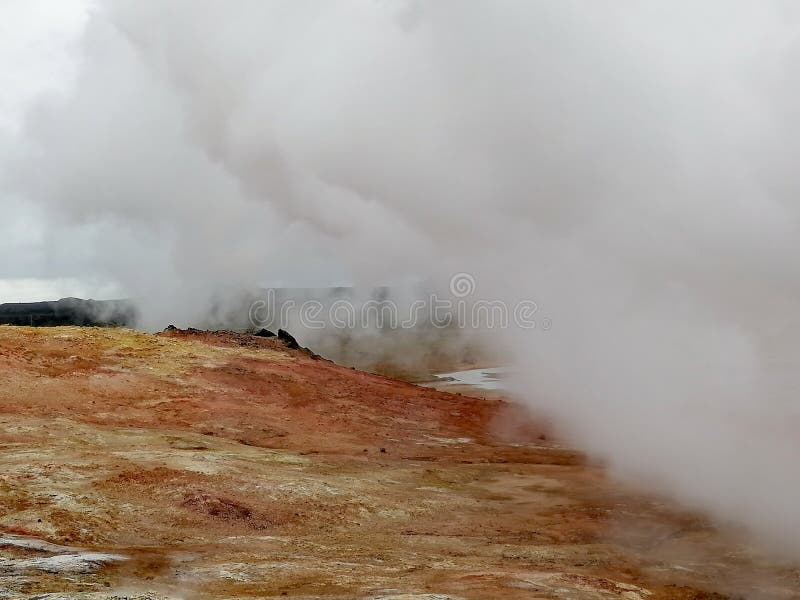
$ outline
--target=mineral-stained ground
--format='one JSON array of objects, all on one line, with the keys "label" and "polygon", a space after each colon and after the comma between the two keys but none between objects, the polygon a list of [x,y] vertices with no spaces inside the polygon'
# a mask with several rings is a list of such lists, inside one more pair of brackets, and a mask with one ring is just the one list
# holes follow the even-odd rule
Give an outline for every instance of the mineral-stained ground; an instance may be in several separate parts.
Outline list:
[{"label": "mineral-stained ground", "polygon": [[794,566],[763,556],[740,532],[720,530],[702,517],[618,484],[575,451],[562,446],[527,413],[510,402],[443,392],[337,366],[300,350],[288,350],[280,340],[239,334],[174,331],[157,336],[124,329],[0,327],[0,598],[337,598],[406,600],[517,599],[800,598],[800,576]]}]

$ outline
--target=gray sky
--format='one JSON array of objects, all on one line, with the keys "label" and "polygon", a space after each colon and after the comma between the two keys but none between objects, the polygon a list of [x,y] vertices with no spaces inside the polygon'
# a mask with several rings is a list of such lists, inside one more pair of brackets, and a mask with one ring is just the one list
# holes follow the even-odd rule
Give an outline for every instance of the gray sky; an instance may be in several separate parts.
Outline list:
[{"label": "gray sky", "polygon": [[[91,0],[0,0],[0,161],[22,142],[19,136],[26,113],[42,95],[68,93],[73,82],[77,65],[76,46],[87,20]],[[0,251],[5,258],[0,264],[0,301],[30,301],[97,292],[101,295],[118,292],[110,283],[92,282],[90,277],[65,277],[50,268],[39,211],[27,200],[0,188],[0,209],[4,215],[0,222]]]}]

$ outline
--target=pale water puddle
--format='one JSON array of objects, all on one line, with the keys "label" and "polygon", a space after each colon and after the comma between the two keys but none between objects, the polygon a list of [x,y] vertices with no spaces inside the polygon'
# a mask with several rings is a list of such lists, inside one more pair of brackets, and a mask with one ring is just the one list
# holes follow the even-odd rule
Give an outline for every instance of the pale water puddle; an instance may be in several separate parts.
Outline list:
[{"label": "pale water puddle", "polygon": [[432,383],[438,387],[443,387],[449,385],[465,385],[484,390],[503,390],[507,388],[507,381],[512,369],[508,367],[490,367],[492,368],[474,369],[437,374],[438,380]]}]

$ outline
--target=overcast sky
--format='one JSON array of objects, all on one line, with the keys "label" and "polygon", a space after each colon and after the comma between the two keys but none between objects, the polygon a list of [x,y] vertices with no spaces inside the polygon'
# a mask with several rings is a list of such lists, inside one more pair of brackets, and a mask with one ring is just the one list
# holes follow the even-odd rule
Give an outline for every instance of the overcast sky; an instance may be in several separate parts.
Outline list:
[{"label": "overcast sky", "polygon": [[[42,95],[68,92],[76,71],[78,58],[76,45],[88,18],[92,0],[0,0],[0,168],[6,167],[5,160],[21,141],[19,134],[27,112]],[[55,272],[52,258],[46,249],[36,207],[0,187],[0,251],[4,257],[0,264],[0,302],[41,300],[73,295],[113,295],[119,291],[111,282],[91,282],[91,277],[82,277],[80,273],[64,274]]]}]

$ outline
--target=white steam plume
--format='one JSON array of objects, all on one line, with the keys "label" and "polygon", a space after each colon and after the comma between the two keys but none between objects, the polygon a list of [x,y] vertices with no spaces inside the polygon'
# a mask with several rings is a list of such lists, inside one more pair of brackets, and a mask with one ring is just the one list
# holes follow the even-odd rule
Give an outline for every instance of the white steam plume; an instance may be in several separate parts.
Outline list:
[{"label": "white steam plume", "polygon": [[503,299],[533,298],[554,322],[550,331],[510,329],[502,334],[528,376],[517,383],[524,398],[555,416],[585,445],[627,475],[644,478],[687,501],[761,532],[777,549],[800,550],[798,339],[800,181],[794,163],[800,146],[799,13],[796,3],[776,1],[631,2],[521,1],[174,1],[163,3],[123,0],[102,3],[87,27],[75,94],[67,100],[43,102],[29,117],[25,148],[11,182],[22,193],[49,208],[51,242],[84,264],[86,272],[116,280],[143,300],[149,326],[192,320],[219,289],[231,291],[268,281],[302,284],[403,282],[467,271],[476,276],[479,296]]}]

